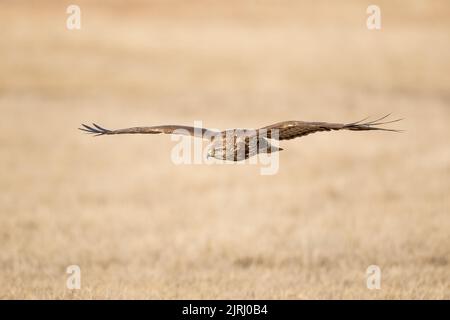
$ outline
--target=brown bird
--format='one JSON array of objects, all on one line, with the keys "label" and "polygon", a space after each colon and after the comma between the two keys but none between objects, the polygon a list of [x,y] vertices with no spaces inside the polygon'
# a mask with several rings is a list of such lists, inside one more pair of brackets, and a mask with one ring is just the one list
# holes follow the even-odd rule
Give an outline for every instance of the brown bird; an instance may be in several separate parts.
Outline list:
[{"label": "brown bird", "polygon": [[211,142],[208,147],[208,158],[211,157],[222,160],[241,161],[260,153],[270,153],[284,150],[271,144],[268,139],[281,140],[288,140],[307,135],[313,133],[323,131],[345,130],[360,131],[376,130],[396,132],[401,132],[396,130],[377,127],[376,126],[400,121],[402,119],[380,122],[389,116],[389,114],[381,118],[366,123],[367,118],[363,120],[346,124],[321,122],[287,121],[281,122],[258,129],[230,129],[222,131],[217,131],[196,127],[177,125],[168,125],[145,127],[136,127],[114,130],[109,130],[101,127],[95,124],[89,126],[82,124],[83,128],[78,128],[96,136],[103,135],[128,134],[160,134],[158,133],[188,135],[210,140]]}]

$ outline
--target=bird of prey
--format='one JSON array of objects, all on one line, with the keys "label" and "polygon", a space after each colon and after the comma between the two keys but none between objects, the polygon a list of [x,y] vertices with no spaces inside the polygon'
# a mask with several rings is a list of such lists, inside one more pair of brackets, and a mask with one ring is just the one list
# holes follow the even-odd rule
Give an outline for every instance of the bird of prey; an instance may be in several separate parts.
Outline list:
[{"label": "bird of prey", "polygon": [[346,124],[321,122],[289,121],[285,121],[281,122],[257,129],[230,129],[222,131],[217,131],[196,127],[177,125],[167,125],[144,127],[136,127],[114,130],[109,130],[94,124],[90,126],[83,124],[81,130],[96,136],[105,135],[128,134],[160,134],[158,133],[188,135],[209,140],[207,156],[222,160],[239,161],[247,159],[259,153],[271,153],[283,150],[283,149],[273,145],[269,141],[270,139],[279,140],[288,140],[308,135],[316,132],[341,130],[362,131],[375,130],[384,131],[399,132],[399,130],[388,129],[377,126],[381,125],[396,122],[403,119],[392,120],[383,122],[390,114],[372,121],[363,120]]}]

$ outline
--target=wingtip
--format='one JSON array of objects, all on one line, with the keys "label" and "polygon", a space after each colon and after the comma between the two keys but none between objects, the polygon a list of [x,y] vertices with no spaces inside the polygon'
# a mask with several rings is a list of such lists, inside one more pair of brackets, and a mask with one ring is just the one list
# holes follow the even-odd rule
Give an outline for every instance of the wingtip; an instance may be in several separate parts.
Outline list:
[{"label": "wingtip", "polygon": [[377,126],[382,125],[389,124],[398,122],[404,120],[403,118],[395,119],[394,120],[382,121],[389,117],[392,113],[389,113],[384,116],[379,118],[375,120],[365,122],[359,121],[355,123],[352,123],[346,126],[351,130],[378,130],[382,131],[399,132],[403,132],[403,130],[392,129],[379,127]]},{"label": "wingtip", "polygon": [[93,136],[97,136],[101,135],[110,134],[111,132],[112,131],[103,128],[93,123],[92,125],[93,127],[83,124],[80,125],[83,127],[78,128],[79,130],[84,131],[84,132],[89,134],[93,134]]}]

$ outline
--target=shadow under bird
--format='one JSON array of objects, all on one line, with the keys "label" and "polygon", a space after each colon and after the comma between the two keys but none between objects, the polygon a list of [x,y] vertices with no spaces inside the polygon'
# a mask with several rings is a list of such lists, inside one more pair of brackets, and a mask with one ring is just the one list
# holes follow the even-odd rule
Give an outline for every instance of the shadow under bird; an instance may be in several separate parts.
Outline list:
[{"label": "shadow under bird", "polygon": [[206,139],[210,141],[207,151],[207,157],[213,157],[220,160],[239,161],[247,159],[259,153],[271,153],[284,150],[270,143],[270,139],[277,140],[288,140],[308,135],[316,132],[327,131],[347,130],[356,131],[367,131],[374,130],[383,131],[400,132],[400,130],[389,129],[378,127],[380,125],[397,122],[403,119],[397,119],[383,122],[390,114],[372,121],[363,120],[347,124],[320,122],[290,121],[285,121],[281,122],[257,129],[230,129],[222,131],[218,131],[197,127],[178,125],[167,125],[144,127],[136,127],[113,130],[106,129],[94,124],[90,126],[83,124],[81,130],[96,136],[105,135],[130,134],[160,134],[158,133],[185,135]]}]

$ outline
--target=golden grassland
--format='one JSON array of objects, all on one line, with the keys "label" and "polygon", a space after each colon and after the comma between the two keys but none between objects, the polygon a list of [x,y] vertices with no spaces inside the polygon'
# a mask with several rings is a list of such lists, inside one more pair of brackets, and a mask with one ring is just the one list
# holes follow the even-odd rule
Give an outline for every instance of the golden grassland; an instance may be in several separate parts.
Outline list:
[{"label": "golden grassland", "polygon": [[[180,298],[337,299],[450,299],[450,147],[450,81],[449,4],[445,1],[381,1],[382,30],[369,32],[365,26],[367,2],[361,1],[330,2],[272,1],[150,1],[77,1],[82,11],[82,30],[69,31],[65,28],[67,3],[58,1],[9,1],[0,3],[0,287],[0,299]],[[283,143],[278,174],[261,177],[259,165],[173,165],[169,155],[175,143],[167,136],[121,136],[92,138],[76,130],[81,122],[95,122],[110,128],[169,123],[192,125],[195,119],[212,128],[257,127],[286,119],[339,122],[355,121],[368,115],[380,116],[390,112],[406,120],[392,126],[407,131],[400,134],[381,132],[351,132],[321,133]],[[66,267],[73,264],[81,266],[82,288],[74,292],[66,289]],[[375,264],[382,269],[381,290],[367,290],[365,268]]]}]

